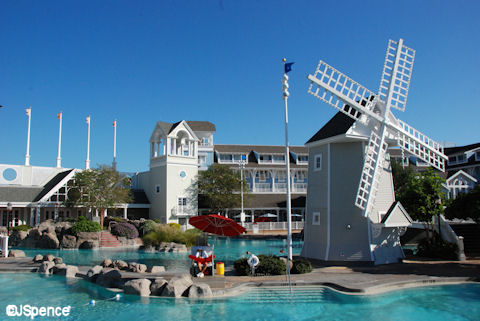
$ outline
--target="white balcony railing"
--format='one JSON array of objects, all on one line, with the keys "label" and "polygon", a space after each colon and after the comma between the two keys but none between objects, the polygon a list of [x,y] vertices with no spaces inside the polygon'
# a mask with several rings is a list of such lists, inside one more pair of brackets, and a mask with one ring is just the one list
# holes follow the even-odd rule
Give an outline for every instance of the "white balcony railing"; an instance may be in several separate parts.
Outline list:
[{"label": "white balcony railing", "polygon": [[[243,226],[248,230],[253,230],[253,226],[257,226],[259,230],[287,230],[287,222],[260,222],[256,223],[244,223]],[[293,221],[295,222],[291,222],[291,226],[292,230],[299,230],[303,229],[304,225],[304,221]]]},{"label": "white balcony railing", "polygon": [[270,183],[256,183],[255,185],[254,192],[272,192],[272,188]]},{"label": "white balcony railing", "polygon": [[307,183],[294,183],[293,186],[293,192],[307,192]]},{"label": "white balcony railing", "polygon": [[287,188],[287,184],[285,183],[276,183],[274,188],[275,192],[285,193]]}]

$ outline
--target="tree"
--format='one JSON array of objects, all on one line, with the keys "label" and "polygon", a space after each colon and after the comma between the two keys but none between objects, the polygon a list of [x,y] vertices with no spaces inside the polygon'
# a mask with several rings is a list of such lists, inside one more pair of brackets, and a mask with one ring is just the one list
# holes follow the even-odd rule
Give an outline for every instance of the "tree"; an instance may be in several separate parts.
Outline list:
[{"label": "tree", "polygon": [[[193,185],[192,195],[197,195],[204,200],[209,209],[213,212],[223,212],[228,208],[240,207],[241,199],[240,188],[241,190],[241,180],[240,173],[233,170],[229,166],[218,164],[213,164],[205,171],[199,172],[196,181]],[[248,193],[247,182],[244,180],[243,188],[244,196]]]},{"label": "tree", "polygon": [[132,198],[130,190],[128,187],[130,183],[130,179],[109,166],[102,164],[99,168],[86,170],[76,173],[74,177],[74,186],[69,190],[67,200],[65,205],[69,207],[78,206],[85,207],[91,209],[100,210],[101,213],[100,224],[103,228],[103,213],[105,209],[111,208],[115,208],[118,204],[131,202]]},{"label": "tree", "polygon": [[412,218],[412,219],[420,221],[424,223],[429,237],[433,236],[433,227],[430,223],[433,216],[440,215],[443,211],[442,201],[444,197],[442,190],[443,179],[435,173],[433,169],[429,168],[425,171],[420,173],[415,172],[409,167],[404,168],[396,162],[392,162],[392,168],[395,191],[396,199],[401,202],[404,207]]},{"label": "tree", "polygon": [[475,188],[468,193],[462,193],[458,195],[456,199],[452,200],[447,206],[445,210],[445,214],[447,218],[454,219],[452,218],[466,219],[470,218],[474,220],[478,223],[480,222],[480,185],[476,185]]}]

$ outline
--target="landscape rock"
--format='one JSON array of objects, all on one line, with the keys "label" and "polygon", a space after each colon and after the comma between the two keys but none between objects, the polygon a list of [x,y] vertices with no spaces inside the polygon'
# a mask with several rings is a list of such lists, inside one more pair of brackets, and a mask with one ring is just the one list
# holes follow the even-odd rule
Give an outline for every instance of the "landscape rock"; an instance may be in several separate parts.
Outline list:
[{"label": "landscape rock", "polygon": [[55,257],[53,261],[56,265],[59,264],[63,263],[63,259],[60,257]]},{"label": "landscape rock", "polygon": [[78,233],[77,234],[77,242],[76,246],[77,248],[86,249],[98,248],[99,246],[100,232],[80,232]]},{"label": "landscape rock", "polygon": [[103,268],[101,272],[98,276],[96,280],[96,284],[106,287],[119,287],[119,288],[123,287],[123,281],[122,283],[121,273],[117,270],[109,268]]},{"label": "landscape rock", "polygon": [[59,263],[61,264],[55,264],[55,266],[53,267],[51,272],[54,274],[58,274],[60,270],[65,269],[67,265],[63,263]]},{"label": "landscape rock", "polygon": [[21,250],[10,250],[8,253],[8,257],[12,257],[16,258],[25,257],[25,253]]},{"label": "landscape rock", "polygon": [[205,283],[196,283],[198,284],[193,284],[189,289],[188,297],[191,298],[199,298],[212,297],[213,293],[209,285]]},{"label": "landscape rock", "polygon": [[154,279],[150,286],[151,295],[160,296],[161,296],[164,289],[168,283],[166,279],[162,278],[158,278]]},{"label": "landscape rock", "polygon": [[53,261],[44,261],[40,267],[39,266],[38,272],[41,273],[46,274],[50,274],[51,272],[51,270],[54,266],[55,265]]},{"label": "landscape rock", "polygon": [[129,266],[125,261],[119,260],[115,260],[113,263],[113,267],[121,270],[128,270]]},{"label": "landscape rock", "polygon": [[48,261],[53,262],[55,258],[52,254],[48,254],[43,256],[43,261]]},{"label": "landscape rock", "polygon": [[59,247],[69,249],[76,248],[77,240],[75,236],[66,234],[67,235],[63,235],[62,240]]},{"label": "landscape rock", "polygon": [[98,241],[90,240],[82,240],[82,242],[78,241],[77,242],[78,248],[81,249],[90,249],[97,248],[99,247],[99,243]]},{"label": "landscape rock", "polygon": [[109,259],[104,259],[100,265],[103,267],[112,267],[112,261]]},{"label": "landscape rock", "polygon": [[142,250],[146,252],[155,252],[155,247],[154,247],[150,245],[142,247]]},{"label": "landscape rock", "polygon": [[90,279],[93,279],[97,277],[102,271],[102,266],[98,265],[96,265],[88,270],[87,275]]},{"label": "landscape rock", "polygon": [[72,278],[76,276],[76,275],[79,271],[77,266],[71,265],[67,265],[65,268],[59,269],[58,273],[56,274],[61,275],[62,275],[68,278]]},{"label": "landscape rock", "polygon": [[178,298],[182,296],[187,294],[187,291],[192,284],[193,284],[193,280],[189,274],[182,274],[184,275],[178,277],[174,277],[170,280],[162,293],[162,296],[170,297],[174,297]]},{"label": "landscape rock", "polygon": [[42,236],[40,238],[37,243],[37,247],[41,248],[50,249],[55,249],[59,248],[60,243],[55,233],[47,232],[43,232]]},{"label": "landscape rock", "polygon": [[35,255],[35,256],[33,260],[33,262],[38,263],[43,261],[44,256],[42,254],[39,254]]},{"label": "landscape rock", "polygon": [[151,273],[158,273],[165,272],[165,267],[163,266],[152,266],[147,268],[146,272]]},{"label": "landscape rock", "polygon": [[146,279],[135,279],[127,282],[125,284],[123,288],[125,293],[128,294],[133,294],[143,296],[149,296],[151,292],[150,288],[151,282],[150,280]]},{"label": "landscape rock", "polygon": [[14,230],[11,234],[9,238],[9,245],[12,246],[17,246],[28,236],[28,232],[26,231],[16,231]]},{"label": "landscape rock", "polygon": [[163,252],[185,253],[188,253],[188,249],[185,244],[180,244],[172,242],[162,242],[157,248],[158,251]]},{"label": "landscape rock", "polygon": [[51,220],[46,220],[41,223],[38,228],[41,233],[43,232],[50,233],[55,233],[55,226],[53,221]]},{"label": "landscape rock", "polygon": [[128,270],[132,272],[139,273],[145,273],[147,269],[147,267],[145,264],[135,263],[137,262],[132,262],[128,264]]}]

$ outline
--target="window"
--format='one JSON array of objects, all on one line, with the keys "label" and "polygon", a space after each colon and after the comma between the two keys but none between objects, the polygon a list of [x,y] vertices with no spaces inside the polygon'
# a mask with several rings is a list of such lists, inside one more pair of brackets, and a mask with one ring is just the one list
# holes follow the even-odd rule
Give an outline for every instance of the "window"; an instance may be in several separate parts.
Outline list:
[{"label": "window", "polygon": [[203,137],[201,143],[202,146],[209,146],[209,139],[205,137]]},{"label": "window", "polygon": [[243,159],[244,160],[246,160],[247,159],[246,154],[234,154],[233,157],[234,162],[237,163]]},{"label": "window", "polygon": [[[449,156],[448,159],[448,164],[450,165],[460,163],[464,163],[468,160],[466,160],[466,155],[464,154],[460,154],[462,155],[457,155]],[[477,153],[478,155],[478,152]]]},{"label": "window", "polygon": [[158,194],[160,193],[160,185],[156,185],[155,188],[155,193]]},{"label": "window", "polygon": [[304,182],[306,178],[306,172],[304,171],[299,171],[295,173],[295,177],[297,182]]},{"label": "window", "polygon": [[269,178],[268,172],[265,170],[260,170],[256,172],[256,176],[260,183],[261,182],[265,182],[267,178],[268,176]]},{"label": "window", "polygon": [[206,156],[204,155],[199,155],[198,158],[198,164],[201,165],[206,163]]},{"label": "window", "polygon": [[184,213],[186,211],[187,205],[187,198],[185,197],[178,197],[178,213]]},{"label": "window", "polygon": [[480,161],[480,151],[477,151],[475,154],[476,161]]},{"label": "window", "polygon": [[319,155],[315,155],[314,162],[314,169],[315,171],[319,171],[322,170],[322,154],[317,154]]},{"label": "window", "polygon": [[260,154],[259,157],[259,163],[272,163],[272,155],[270,155]]},{"label": "window", "polygon": [[320,212],[313,212],[313,216],[312,225],[320,225]]},{"label": "window", "polygon": [[308,164],[308,155],[299,155],[297,159],[297,162],[300,164]]},{"label": "window", "polygon": [[285,163],[285,155],[273,155],[273,163]]},{"label": "window", "polygon": [[282,183],[286,182],[286,171],[278,171],[277,174],[277,180],[278,182],[282,182]]},{"label": "window", "polygon": [[218,157],[219,163],[232,163],[233,157],[233,155],[231,154],[219,154]]}]

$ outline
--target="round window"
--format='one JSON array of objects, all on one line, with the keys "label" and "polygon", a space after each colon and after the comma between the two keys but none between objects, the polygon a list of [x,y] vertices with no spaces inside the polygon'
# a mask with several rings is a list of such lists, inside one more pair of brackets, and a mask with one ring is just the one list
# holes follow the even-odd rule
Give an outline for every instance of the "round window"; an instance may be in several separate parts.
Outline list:
[{"label": "round window", "polygon": [[180,174],[179,174],[181,178],[185,178],[187,176],[186,172],[182,170],[181,172],[180,170]]},{"label": "round window", "polygon": [[8,181],[12,181],[16,179],[17,177],[17,172],[12,168],[8,168],[4,170],[2,175],[4,179]]}]

